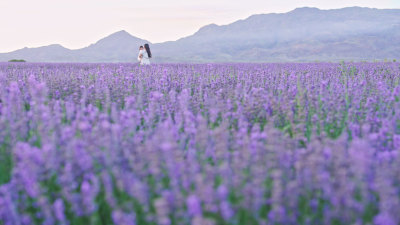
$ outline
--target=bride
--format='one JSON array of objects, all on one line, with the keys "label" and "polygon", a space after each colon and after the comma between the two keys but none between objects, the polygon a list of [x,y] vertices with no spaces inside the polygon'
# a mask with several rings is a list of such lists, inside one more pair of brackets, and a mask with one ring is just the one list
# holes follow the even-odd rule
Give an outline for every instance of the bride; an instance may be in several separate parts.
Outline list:
[{"label": "bride", "polygon": [[150,65],[150,59],[152,56],[149,45],[147,44],[145,44],[143,49],[142,46],[139,51],[139,55],[138,58],[140,62],[140,65]]}]

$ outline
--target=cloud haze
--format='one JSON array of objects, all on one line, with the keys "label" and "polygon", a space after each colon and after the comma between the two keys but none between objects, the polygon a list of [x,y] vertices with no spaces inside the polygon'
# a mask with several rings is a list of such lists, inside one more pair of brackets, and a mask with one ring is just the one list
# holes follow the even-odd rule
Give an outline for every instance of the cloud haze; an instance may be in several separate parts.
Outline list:
[{"label": "cloud haze", "polygon": [[301,0],[248,0],[244,1],[228,0],[204,0],[200,1],[180,0],[167,1],[163,0],[142,1],[131,0],[11,0],[0,0],[0,52],[5,52],[25,47],[33,47],[59,43],[66,47],[74,49],[83,47],[113,32],[124,29],[135,36],[155,42],[160,42],[177,39],[194,33],[201,27],[210,23],[227,24],[237,20],[246,18],[253,14],[277,12],[278,13],[286,12],[298,7],[309,6],[324,9],[339,8],[351,6],[359,6],[377,8],[400,8],[400,1],[394,0]]}]

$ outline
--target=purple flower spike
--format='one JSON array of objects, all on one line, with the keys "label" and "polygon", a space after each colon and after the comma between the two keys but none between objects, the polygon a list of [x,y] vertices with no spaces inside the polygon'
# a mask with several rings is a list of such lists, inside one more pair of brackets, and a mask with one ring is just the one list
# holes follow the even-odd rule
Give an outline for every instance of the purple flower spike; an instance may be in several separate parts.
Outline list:
[{"label": "purple flower spike", "polygon": [[197,216],[202,215],[202,209],[200,200],[195,195],[191,195],[187,198],[186,203],[188,209],[188,213],[192,216]]}]

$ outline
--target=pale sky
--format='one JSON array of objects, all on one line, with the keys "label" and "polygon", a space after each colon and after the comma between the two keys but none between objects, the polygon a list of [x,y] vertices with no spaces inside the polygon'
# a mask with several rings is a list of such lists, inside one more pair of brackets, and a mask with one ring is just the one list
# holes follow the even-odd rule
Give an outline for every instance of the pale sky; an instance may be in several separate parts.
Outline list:
[{"label": "pale sky", "polygon": [[125,30],[134,36],[148,40],[153,43],[175,40],[192,34],[205,25],[212,23],[220,25],[228,24],[240,19],[244,19],[254,14],[269,13],[284,13],[299,7],[309,6],[324,9],[332,9],[353,6],[358,6],[376,8],[400,8],[400,0],[100,0],[0,0],[0,52],[7,52],[26,47],[36,47],[53,44],[60,44],[67,48],[74,49],[85,47],[114,32]]}]

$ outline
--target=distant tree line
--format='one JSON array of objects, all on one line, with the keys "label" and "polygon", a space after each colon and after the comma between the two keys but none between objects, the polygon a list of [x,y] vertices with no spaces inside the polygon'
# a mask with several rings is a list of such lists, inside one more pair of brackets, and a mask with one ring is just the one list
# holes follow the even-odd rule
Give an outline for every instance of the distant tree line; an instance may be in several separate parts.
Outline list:
[{"label": "distant tree line", "polygon": [[13,60],[9,60],[9,62],[27,62],[25,60],[21,59],[11,59]]}]

